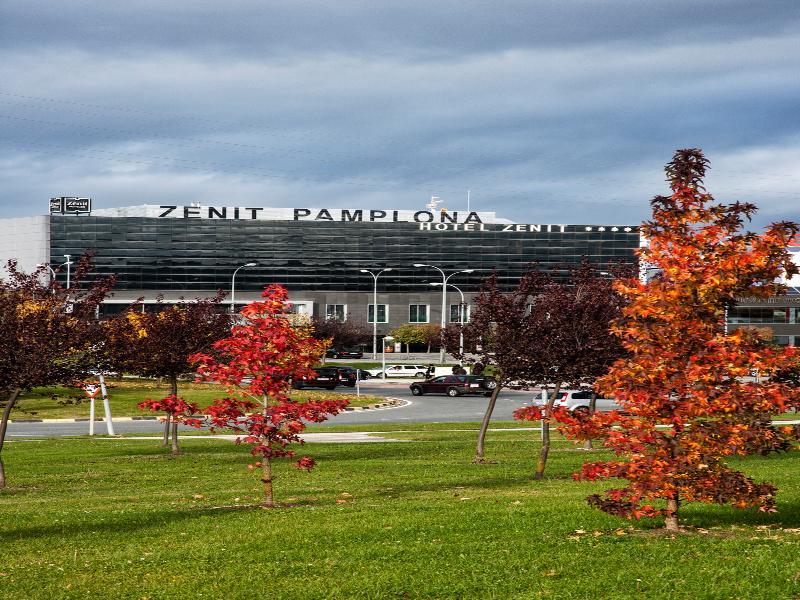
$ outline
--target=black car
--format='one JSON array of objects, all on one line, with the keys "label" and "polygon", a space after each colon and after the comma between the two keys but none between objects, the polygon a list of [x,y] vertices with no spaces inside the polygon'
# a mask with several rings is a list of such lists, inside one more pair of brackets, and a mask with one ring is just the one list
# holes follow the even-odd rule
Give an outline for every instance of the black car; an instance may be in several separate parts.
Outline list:
[{"label": "black car", "polygon": [[361,369],[357,369],[353,367],[348,367],[336,366],[335,368],[338,372],[340,376],[341,384],[350,387],[355,387],[357,378],[358,379],[364,380],[369,378],[370,376],[368,372]]},{"label": "black car", "polygon": [[443,375],[421,382],[415,382],[409,386],[412,395],[419,396],[426,394],[446,394],[453,397],[470,394],[480,394],[491,397],[492,391],[498,384],[492,376],[462,375]]},{"label": "black car", "polygon": [[313,369],[317,375],[313,378],[307,378],[297,379],[292,382],[293,389],[302,389],[308,387],[313,387],[331,389],[335,389],[342,381],[337,368],[331,367],[319,367]]},{"label": "black car", "polygon": [[357,349],[343,349],[329,348],[325,354],[326,358],[332,358],[336,359],[343,358],[351,358],[358,359],[363,358],[363,352]]}]

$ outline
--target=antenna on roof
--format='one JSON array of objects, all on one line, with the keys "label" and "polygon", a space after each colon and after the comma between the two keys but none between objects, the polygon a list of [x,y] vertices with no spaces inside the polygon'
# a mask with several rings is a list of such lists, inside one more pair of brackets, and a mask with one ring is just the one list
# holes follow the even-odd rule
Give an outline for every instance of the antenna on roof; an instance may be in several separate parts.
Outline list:
[{"label": "antenna on roof", "polygon": [[434,196],[432,196],[430,202],[426,204],[427,208],[432,210],[436,209],[437,205],[441,203],[442,202],[438,197]]}]

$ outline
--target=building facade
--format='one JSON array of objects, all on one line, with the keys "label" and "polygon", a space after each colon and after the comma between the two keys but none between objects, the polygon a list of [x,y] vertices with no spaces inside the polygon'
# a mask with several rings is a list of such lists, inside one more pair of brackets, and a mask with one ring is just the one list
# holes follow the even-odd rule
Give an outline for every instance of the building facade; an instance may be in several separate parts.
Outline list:
[{"label": "building facade", "polygon": [[[17,259],[22,270],[31,271],[39,264],[49,264],[65,284],[67,260],[73,262],[89,250],[94,251],[95,276],[115,274],[118,279],[113,296],[103,305],[103,313],[112,315],[142,297],[145,307],[161,296],[165,301],[212,296],[219,290],[235,294],[236,308],[258,298],[265,285],[278,282],[288,287],[295,312],[371,325],[376,318],[379,336],[406,323],[441,323],[442,310],[442,279],[448,277],[444,305],[445,323],[468,319],[469,308],[460,313],[461,293],[468,308],[484,278],[496,272],[501,288],[511,290],[532,263],[565,279],[568,269],[585,259],[603,269],[615,264],[635,262],[635,251],[641,244],[638,228],[630,225],[562,224],[519,224],[492,213],[436,210],[407,210],[145,205],[92,211],[90,202],[65,202],[52,202],[50,215],[0,220],[0,259]],[[728,325],[732,328],[744,326],[770,327],[778,344],[800,346],[800,281],[793,280],[787,296],[760,301],[744,298],[728,313]]]},{"label": "building facade", "polygon": [[[379,335],[405,323],[441,323],[442,287],[443,272],[448,279],[445,307],[445,322],[458,322],[461,292],[467,305],[479,290],[483,279],[496,271],[500,286],[510,291],[532,263],[565,278],[569,267],[586,259],[602,268],[616,263],[632,263],[640,243],[638,228],[630,225],[519,224],[499,217],[493,212],[380,210],[376,209],[274,208],[147,205],[64,214],[63,206],[47,216],[36,217],[36,227],[30,230],[26,220],[0,220],[0,233],[16,242],[3,249],[6,258],[21,257],[20,267],[29,270],[44,262],[58,271],[57,277],[64,280],[66,256],[73,262],[88,250],[94,251],[95,275],[115,274],[118,280],[113,297],[104,304],[104,313],[114,313],[142,296],[150,304],[160,294],[166,301],[212,295],[219,289],[229,293],[234,286],[237,307],[257,298],[265,285],[279,282],[288,288],[296,311],[319,317],[339,318],[371,325],[377,313]],[[372,305],[376,282],[371,274],[386,269],[377,279],[377,310]]]}]

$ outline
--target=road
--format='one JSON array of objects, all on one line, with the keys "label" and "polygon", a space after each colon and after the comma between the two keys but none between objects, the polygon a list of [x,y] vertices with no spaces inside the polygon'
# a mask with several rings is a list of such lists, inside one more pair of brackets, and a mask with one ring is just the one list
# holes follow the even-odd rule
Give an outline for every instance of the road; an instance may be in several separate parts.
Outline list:
[{"label": "road", "polygon": [[[345,425],[362,425],[423,422],[469,422],[480,421],[484,414],[488,399],[482,396],[464,396],[453,398],[443,395],[426,395],[419,397],[412,396],[408,388],[408,382],[386,383],[365,382],[360,386],[361,394],[401,399],[404,405],[397,407],[345,412],[328,420],[326,424]],[[10,423],[7,439],[83,435],[88,433],[88,422],[70,423]],[[533,396],[533,392],[527,391],[503,390],[497,402],[493,415],[493,420],[511,420],[513,411],[527,403]],[[153,433],[161,431],[163,427],[159,421],[115,421],[114,428],[116,434],[137,433]],[[106,434],[105,423],[95,423],[96,434]],[[353,393],[352,388],[337,388],[336,392]]]}]

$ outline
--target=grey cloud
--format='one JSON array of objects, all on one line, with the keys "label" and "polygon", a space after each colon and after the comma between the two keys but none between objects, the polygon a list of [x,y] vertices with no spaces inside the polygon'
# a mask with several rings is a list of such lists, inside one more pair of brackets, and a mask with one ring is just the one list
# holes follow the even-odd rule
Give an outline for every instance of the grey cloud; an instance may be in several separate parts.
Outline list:
[{"label": "grey cloud", "polygon": [[794,190],[798,189],[800,119],[795,108],[800,100],[795,3],[610,2],[602,3],[436,3],[432,7],[408,3],[393,9],[366,3],[239,3],[177,2],[121,5],[90,2],[3,4],[7,35],[0,35],[0,133],[0,172],[6,191],[1,214],[27,214],[51,195],[88,194],[102,207],[148,201],[201,202],[397,207],[418,206],[434,193],[455,207],[470,188],[476,203],[520,221],[636,222],[647,216],[647,199],[666,190],[661,169],[676,147],[702,146],[713,160],[712,180],[719,197],[757,201],[766,215],[800,218]]},{"label": "grey cloud", "polygon": [[222,3],[205,0],[142,1],[126,3],[89,0],[7,0],[2,4],[3,30],[0,38],[7,47],[40,47],[44,38],[52,45],[102,51],[112,48],[180,48],[207,54],[229,53],[250,55],[312,53],[323,51],[395,52],[399,49],[416,56],[495,51],[518,47],[570,46],[575,44],[633,40],[647,45],[671,40],[722,39],[792,30],[800,17],[794,0],[731,0],[724,2],[611,0],[592,2],[573,0],[522,0],[461,2],[456,0],[388,2],[311,0],[287,2],[245,0]]}]

